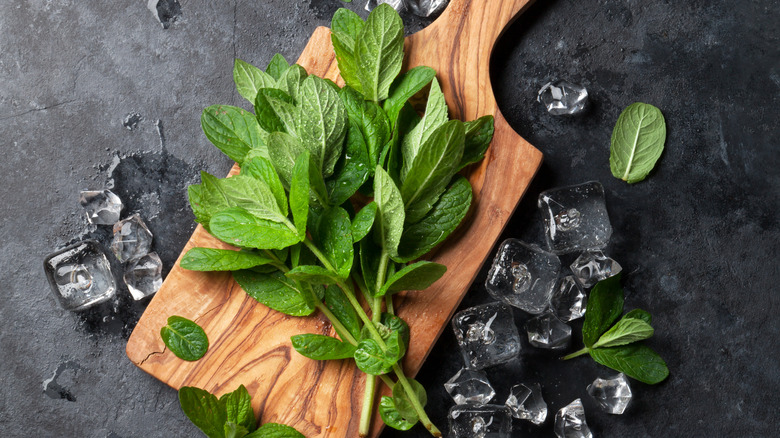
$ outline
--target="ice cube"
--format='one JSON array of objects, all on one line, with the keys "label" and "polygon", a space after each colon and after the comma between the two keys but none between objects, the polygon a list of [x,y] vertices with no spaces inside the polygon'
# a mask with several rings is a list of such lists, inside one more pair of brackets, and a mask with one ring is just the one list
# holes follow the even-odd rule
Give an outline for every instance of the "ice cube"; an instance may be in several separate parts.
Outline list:
[{"label": "ice cube", "polygon": [[53,291],[62,307],[72,311],[81,310],[110,299],[116,292],[116,283],[109,262],[104,251],[96,241],[87,240],[67,247],[46,257],[44,264],[46,274]]},{"label": "ice cube", "polygon": [[119,260],[125,263],[139,259],[150,252],[152,240],[152,234],[138,214],[136,214],[115,224],[113,230],[114,235],[111,245],[111,249]]},{"label": "ice cube", "polygon": [[514,417],[520,419],[527,420],[537,425],[541,425],[546,420],[547,414],[547,405],[542,396],[541,391],[541,386],[537,383],[531,384],[519,384],[512,387],[508,398],[505,403],[510,409]]},{"label": "ice cube", "polygon": [[592,434],[587,424],[584,409],[580,398],[578,398],[558,411],[555,417],[555,424],[554,429],[555,433],[558,438],[592,438]]},{"label": "ice cube", "polygon": [[587,303],[587,297],[581,287],[572,275],[568,275],[559,280],[551,298],[551,308],[557,317],[565,322],[580,318],[585,314]]},{"label": "ice cube", "polygon": [[182,14],[181,6],[178,0],[148,0],[147,7],[154,15],[157,20],[161,23],[163,29],[169,29],[172,23],[176,21]]},{"label": "ice cube", "polygon": [[520,340],[517,328],[514,323],[512,312],[510,307],[502,303],[495,302],[469,308],[455,314],[452,320],[452,325],[463,355],[468,367],[472,369],[481,369],[497,364],[506,362],[516,358],[520,351]]},{"label": "ice cube", "polygon": [[607,212],[603,187],[597,180],[581,184],[551,189],[543,192],[539,195],[538,204],[544,219],[545,236],[549,250],[556,254],[564,254],[592,249],[603,249],[607,244],[612,233],[612,229]]},{"label": "ice cube", "polygon": [[532,314],[538,314],[544,311],[549,304],[550,297],[560,270],[561,264],[557,256],[541,249],[534,245],[527,244],[517,239],[510,238],[501,243],[494,259],[486,281],[486,290],[495,298]]},{"label": "ice cube", "polygon": [[555,115],[574,115],[579,114],[585,111],[588,101],[588,93],[585,87],[560,80],[545,84],[538,93],[537,101],[543,103],[550,114]]},{"label": "ice cube", "polygon": [[392,7],[398,12],[402,12],[406,9],[407,5],[407,0],[368,0],[365,6],[365,10],[370,12],[379,5],[384,3],[388,4]]},{"label": "ice cube", "polygon": [[593,287],[597,282],[615,275],[621,272],[622,268],[616,261],[604,255],[602,251],[593,250],[584,252],[569,266],[579,282],[585,287]]},{"label": "ice cube", "polygon": [[450,428],[450,438],[510,438],[512,426],[512,419],[509,408],[505,406],[495,405],[482,405],[466,404],[464,405],[456,405],[451,408],[448,415]]},{"label": "ice cube", "polygon": [[93,224],[102,225],[112,225],[119,220],[123,204],[119,197],[109,190],[100,190],[98,191],[81,191],[79,201],[81,206],[85,208],[88,221]]},{"label": "ice cube", "polygon": [[525,326],[528,336],[529,343],[535,347],[556,350],[562,349],[566,348],[571,338],[571,327],[560,320],[552,313],[545,313],[530,319],[526,322]]},{"label": "ice cube", "polygon": [[154,251],[131,263],[129,267],[125,270],[124,280],[134,300],[140,300],[157,292],[162,284],[162,263],[158,255]]},{"label": "ice cube", "polygon": [[448,4],[449,0],[407,0],[409,7],[414,14],[421,17],[428,17],[442,11]]},{"label": "ice cube", "polygon": [[632,398],[632,393],[628,381],[622,372],[606,379],[596,378],[587,388],[587,392],[597,403],[602,410],[611,414],[623,414]]},{"label": "ice cube", "polygon": [[453,398],[456,404],[465,404],[470,403],[482,405],[488,403],[495,395],[495,391],[488,380],[486,374],[480,371],[472,370],[467,368],[463,368],[448,381],[444,385],[445,389]]}]

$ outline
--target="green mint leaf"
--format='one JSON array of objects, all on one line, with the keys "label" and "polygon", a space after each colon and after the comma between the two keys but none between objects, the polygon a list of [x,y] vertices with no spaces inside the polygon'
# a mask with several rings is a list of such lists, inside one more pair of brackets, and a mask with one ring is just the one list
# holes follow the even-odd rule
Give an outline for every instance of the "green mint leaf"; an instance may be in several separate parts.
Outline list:
[{"label": "green mint leaf", "polygon": [[633,318],[642,320],[648,324],[652,324],[652,316],[647,312],[641,309],[635,309],[630,311],[623,316],[623,319],[629,318]]},{"label": "green mint leaf", "polygon": [[381,253],[381,249],[374,243],[373,239],[364,239],[360,241],[360,259],[363,278],[366,287],[371,296],[377,296],[378,290],[377,281],[379,269]]},{"label": "green mint leaf", "polygon": [[[406,393],[404,386],[399,383],[393,386],[393,398],[396,408],[401,415],[406,418],[413,418],[416,416],[416,412],[410,400],[410,395]],[[420,383],[413,379],[409,378],[408,380],[414,392],[412,396],[417,398],[423,407],[427,404],[427,394],[424,388]]]},{"label": "green mint leaf", "polygon": [[289,134],[281,132],[274,132],[269,135],[268,140],[268,151],[270,159],[280,178],[284,187],[289,189],[291,180],[292,172],[298,157],[306,150],[298,139]]},{"label": "green mint leaf", "polygon": [[314,162],[310,162],[309,168],[310,194],[310,201],[311,201],[321,207],[324,208],[332,204],[325,181],[324,181],[322,173],[318,166]]},{"label": "green mint leaf", "polygon": [[375,171],[374,188],[374,200],[377,206],[377,215],[374,228],[375,234],[375,239],[390,256],[397,256],[397,251],[400,240],[402,234],[405,217],[404,203],[400,192],[392,179],[381,167],[377,167]]},{"label": "green mint leaf", "polygon": [[608,278],[597,283],[592,290],[589,297],[582,329],[583,337],[583,341],[586,347],[590,348],[593,344],[597,342],[600,336],[609,329],[612,324],[619,318],[622,313],[624,298],[620,282],[621,275],[620,274]]},{"label": "green mint leaf", "polygon": [[224,198],[228,206],[233,207],[240,207],[258,218],[281,223],[286,221],[286,215],[287,207],[286,203],[280,206],[274,193],[269,186],[260,180],[246,175],[238,175],[233,177],[216,180],[216,188]]},{"label": "green mint leaf", "polygon": [[202,183],[188,186],[188,200],[197,222],[201,224],[208,230],[208,225],[211,218],[217,212],[230,207],[224,199],[215,195],[215,192],[208,186],[207,181],[212,180],[216,181],[217,178],[205,172],[201,171],[201,177]]},{"label": "green mint leaf", "polygon": [[[410,329],[407,323],[399,317],[395,315],[391,315],[387,313],[383,313],[381,316],[381,325],[386,328],[391,332],[397,332],[400,341],[402,341],[404,345],[408,346],[410,341]],[[385,339],[389,337],[389,333],[385,338]]]},{"label": "green mint leaf", "polygon": [[602,335],[597,342],[592,345],[591,349],[620,346],[649,338],[653,335],[654,329],[648,323],[641,319],[630,317],[624,317],[620,320],[610,329]]},{"label": "green mint leaf", "polygon": [[[385,338],[385,342],[387,345],[386,358],[391,365],[399,361],[406,353],[408,346],[408,342],[406,342],[399,331],[390,331],[390,334]],[[387,330],[391,330],[388,327]]]},{"label": "green mint leaf", "polygon": [[315,241],[324,253],[333,266],[340,278],[345,279],[349,277],[354,259],[353,240],[351,232],[351,222],[348,213],[343,209],[339,207],[332,207],[324,212],[321,217],[314,235]]},{"label": "green mint leaf", "polygon": [[300,265],[285,273],[287,277],[304,282],[312,284],[319,284],[330,285],[338,283],[341,279],[337,274],[320,266],[312,265]]},{"label": "green mint leaf", "polygon": [[259,150],[261,155],[267,156],[267,148],[262,139],[262,131],[253,114],[243,109],[226,105],[215,105],[205,108],[201,116],[201,126],[206,136],[217,148],[234,161],[241,163],[249,151],[253,149]]},{"label": "green mint leaf", "polygon": [[[401,150],[403,158],[403,166],[401,172],[401,180],[404,181],[413,164],[415,159],[430,137],[433,136],[437,129],[448,121],[448,110],[446,102],[438,81],[434,79],[431,84],[431,86],[426,107],[425,113],[419,123],[404,137]],[[461,150],[461,157],[463,153]]]},{"label": "green mint leaf", "polygon": [[346,152],[342,155],[337,163],[332,176],[326,183],[327,191],[332,205],[340,205],[346,202],[368,179],[370,166],[370,162],[364,138],[358,126],[350,120],[346,143]]},{"label": "green mint leaf", "polygon": [[380,375],[385,374],[390,371],[395,361],[389,358],[374,339],[365,339],[360,341],[354,354],[354,358],[357,366],[361,371],[371,375]]},{"label": "green mint leaf", "polygon": [[428,213],[444,191],[457,170],[463,153],[465,133],[463,123],[457,120],[452,120],[440,126],[425,142],[417,154],[401,187],[401,193],[406,211],[406,221],[411,224],[418,222]]},{"label": "green mint leaf", "polygon": [[196,271],[229,271],[252,268],[258,266],[272,263],[271,259],[251,252],[208,248],[193,248],[186,253],[182,258],[179,265],[185,269]]},{"label": "green mint leaf", "polygon": [[351,124],[356,125],[362,134],[365,142],[368,153],[370,166],[369,171],[373,176],[374,169],[378,163],[378,159],[383,148],[390,139],[391,133],[391,124],[385,112],[378,105],[373,102],[367,102],[354,90],[349,87],[344,87],[340,93],[340,97],[344,103]]},{"label": "green mint leaf", "polygon": [[362,93],[367,100],[378,102],[387,98],[391,84],[401,70],[403,61],[404,28],[403,23],[399,15],[390,5],[382,4],[373,9],[355,41],[355,57],[358,61],[358,75],[362,88]]},{"label": "green mint leaf", "polygon": [[259,428],[254,432],[242,438],[305,438],[305,436],[292,427],[285,425],[274,423],[266,423]]},{"label": "green mint leaf", "polygon": [[256,430],[256,422],[254,412],[251,405],[251,397],[244,385],[240,385],[235,391],[225,394],[219,398],[219,402],[226,412],[226,421],[237,426],[236,430],[245,429],[245,433],[238,435],[242,437],[250,431]]},{"label": "green mint leaf", "polygon": [[308,358],[316,360],[347,359],[353,357],[356,347],[350,344],[329,336],[313,334],[303,334],[291,336],[292,345],[298,353]]},{"label": "green mint leaf", "polygon": [[220,404],[217,397],[202,389],[185,386],[178,390],[178,396],[180,404],[182,410],[192,423],[197,427],[209,438],[225,438],[224,426],[227,420],[227,416],[223,405]]},{"label": "green mint leaf", "polygon": [[308,152],[303,152],[297,158],[292,171],[290,187],[290,204],[295,225],[300,241],[305,238],[309,210],[310,188],[309,168],[310,164],[310,157]]},{"label": "green mint leaf", "polygon": [[204,356],[208,349],[209,343],[205,332],[199,325],[190,320],[180,316],[170,316],[167,321],[167,325],[161,328],[161,336],[164,343],[175,355],[181,359],[189,361],[195,361]]},{"label": "green mint leaf", "polygon": [[[324,303],[342,324],[353,338],[360,339],[361,321],[359,317],[342,290],[336,286],[328,286],[324,293]],[[339,332],[339,336],[345,340],[345,335]]]},{"label": "green mint leaf", "polygon": [[245,161],[241,166],[241,175],[249,176],[259,180],[265,183],[271,191],[281,212],[285,217],[288,213],[287,195],[279,177],[271,162],[267,158],[261,157],[254,157]]},{"label": "green mint leaf", "polygon": [[282,75],[279,80],[278,88],[285,92],[293,98],[294,103],[298,103],[300,99],[300,89],[304,81],[308,76],[308,74],[304,68],[297,64],[292,64]]},{"label": "green mint leaf", "polygon": [[364,20],[356,13],[346,8],[339,8],[334,14],[331,23],[331,29],[335,32],[341,32],[349,36],[354,40],[357,38],[365,24]]},{"label": "green mint leaf", "polygon": [[393,260],[404,263],[417,259],[427,253],[444,240],[453,232],[468,212],[472,198],[472,191],[470,183],[463,176],[457,176],[452,184],[440,198],[428,214],[420,221],[405,228],[399,246],[399,255]]},{"label": "green mint leaf", "polygon": [[388,426],[398,430],[406,431],[412,428],[419,420],[417,414],[409,418],[405,418],[397,411],[393,398],[386,396],[382,396],[379,405],[379,413],[384,423]]},{"label": "green mint leaf", "polygon": [[[273,56],[266,69],[266,73],[274,79],[278,81],[282,76],[286,72],[290,66],[286,60],[283,55],[278,53]],[[269,88],[267,87],[260,87],[263,88]]]},{"label": "green mint leaf", "polygon": [[233,75],[238,93],[254,105],[255,98],[259,89],[264,88],[272,88],[276,86],[276,82],[272,76],[256,67],[237,58],[234,65]]},{"label": "green mint leaf", "polygon": [[270,133],[275,132],[286,132],[290,134],[295,134],[295,116],[296,110],[291,96],[284,91],[273,88],[263,88],[258,91],[254,104],[256,119],[259,126],[265,131]]},{"label": "green mint leaf", "polygon": [[340,75],[348,86],[362,93],[362,86],[358,74],[358,63],[355,57],[355,39],[346,33],[333,30],[331,34],[331,40],[335,53]]},{"label": "green mint leaf", "polygon": [[666,126],[664,118],[660,110],[652,105],[639,102],[630,105],[620,114],[611,137],[610,160],[610,166],[612,175],[629,183],[634,183],[644,180],[656,163],[662,153],[666,137]]},{"label": "green mint leaf", "polygon": [[600,348],[588,351],[592,358],[598,363],[623,373],[628,376],[647,384],[656,384],[664,380],[668,376],[669,372],[666,364],[660,356],[650,348],[641,344],[631,344],[623,346],[607,348]]},{"label": "green mint leaf", "polygon": [[465,134],[464,153],[458,168],[461,169],[470,164],[478,162],[482,160],[486,151],[490,144],[494,133],[494,119],[492,115],[487,115],[473,121],[465,122]]},{"label": "green mint leaf", "polygon": [[363,207],[355,216],[353,222],[352,220],[351,228],[353,243],[356,243],[364,238],[370,231],[373,225],[377,209],[376,203],[372,201],[372,202]]},{"label": "green mint leaf", "polygon": [[326,81],[315,76],[309,76],[303,82],[300,92],[300,99],[297,123],[297,132],[303,146],[310,151],[313,160],[322,171],[324,178],[331,175],[340,156],[347,129],[347,115],[345,107],[338,94]]},{"label": "green mint leaf", "polygon": [[227,421],[224,426],[225,438],[242,438],[247,435],[249,431],[244,427],[237,424],[231,421]]},{"label": "green mint leaf", "polygon": [[436,73],[434,69],[426,66],[419,66],[413,68],[395,80],[389,91],[389,96],[382,105],[392,125],[394,126],[401,110],[408,100],[420,91],[432,81],[435,77]]},{"label": "green mint leaf", "polygon": [[423,290],[427,288],[444,275],[446,271],[446,266],[431,262],[421,261],[407,266],[402,269],[390,277],[380,290],[379,295],[382,296],[389,292],[394,292],[408,290]]},{"label": "green mint leaf", "polygon": [[402,149],[403,141],[406,137],[420,122],[421,118],[414,109],[411,104],[407,102],[402,108],[394,124],[392,134],[392,140],[386,144],[379,161],[388,169],[388,172],[395,181],[401,181],[401,173],[403,166]]},{"label": "green mint leaf", "polygon": [[232,208],[220,212],[212,217],[209,226],[211,233],[222,241],[236,246],[263,249],[282,249],[303,241],[294,226],[288,222],[281,223],[259,218],[241,208]]},{"label": "green mint leaf", "polygon": [[254,299],[270,308],[291,316],[305,316],[311,314],[315,309],[314,303],[310,294],[290,279],[279,272],[268,274],[262,274],[247,270],[233,271],[233,277],[246,293]]}]

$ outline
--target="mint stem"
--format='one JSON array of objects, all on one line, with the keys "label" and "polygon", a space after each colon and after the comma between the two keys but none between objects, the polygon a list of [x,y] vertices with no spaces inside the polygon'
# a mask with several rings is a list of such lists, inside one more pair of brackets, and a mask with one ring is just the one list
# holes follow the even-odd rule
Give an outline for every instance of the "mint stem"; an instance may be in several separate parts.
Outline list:
[{"label": "mint stem", "polygon": [[392,366],[394,371],[398,378],[398,382],[402,385],[415,411],[418,415],[420,421],[427,430],[435,437],[441,437],[442,435],[438,429],[432,422],[427,415],[421,403],[404,373],[400,365],[396,364]]},{"label": "mint stem", "polygon": [[582,349],[565,356],[560,359],[564,360],[568,360],[588,353],[590,350],[587,346]]}]

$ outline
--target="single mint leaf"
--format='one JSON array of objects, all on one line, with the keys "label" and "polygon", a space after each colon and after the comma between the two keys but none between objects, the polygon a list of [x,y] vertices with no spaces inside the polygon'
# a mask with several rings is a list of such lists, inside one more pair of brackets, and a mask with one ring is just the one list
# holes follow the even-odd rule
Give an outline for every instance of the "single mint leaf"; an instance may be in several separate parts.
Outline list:
[{"label": "single mint leaf", "polygon": [[620,285],[621,274],[619,274],[601,281],[596,284],[592,290],[589,297],[582,329],[584,345],[589,348],[598,341],[599,337],[610,328],[611,325],[619,318],[622,313],[624,298],[623,291]]},{"label": "single mint leaf", "polygon": [[289,134],[281,132],[274,132],[269,135],[268,140],[268,151],[270,159],[280,178],[284,187],[289,189],[291,180],[292,172],[298,157],[306,150],[298,139]]},{"label": "single mint leaf", "polygon": [[225,438],[224,426],[227,420],[227,416],[224,406],[220,404],[217,397],[202,389],[185,386],[179,389],[178,394],[181,409],[194,425],[200,429],[208,438]]},{"label": "single mint leaf", "polygon": [[393,398],[396,408],[401,415],[406,418],[412,418],[417,414],[410,400],[411,396],[417,398],[423,407],[427,404],[427,394],[424,388],[420,383],[413,379],[409,378],[408,380],[413,390],[414,394],[410,396],[406,391],[404,386],[399,383],[393,386]]},{"label": "single mint leaf", "polygon": [[403,61],[404,28],[403,23],[398,13],[389,4],[381,4],[373,9],[355,41],[355,59],[359,60],[357,73],[362,87],[362,93],[366,99],[377,103],[387,98],[391,84],[401,70]]},{"label": "single mint leaf", "polygon": [[634,318],[642,320],[648,324],[652,324],[652,318],[651,314],[641,309],[635,309],[630,311],[623,316],[623,319],[630,318]]},{"label": "single mint leaf", "polygon": [[271,188],[261,180],[245,175],[238,175],[233,177],[216,180],[216,188],[225,199],[227,203],[230,207],[240,207],[256,217],[275,222],[286,222],[287,205],[279,206],[277,198]]},{"label": "single mint leaf", "polygon": [[251,404],[251,397],[244,385],[240,385],[235,391],[225,394],[219,398],[220,405],[225,409],[227,422],[236,424],[238,429],[243,428],[247,431],[242,435],[242,437],[247,433],[256,429],[256,422],[254,413]]},{"label": "single mint leaf", "polygon": [[374,228],[375,234],[375,239],[390,256],[396,256],[403,229],[405,217],[404,203],[400,192],[391,177],[382,168],[378,166],[375,171],[374,188],[374,200],[377,206],[377,215]]},{"label": "single mint leaf", "polygon": [[[408,342],[405,341],[400,332],[396,331],[392,331],[388,328],[385,329],[390,332],[388,336],[384,338],[387,348],[385,355],[387,362],[391,365],[399,361],[406,353],[408,346]],[[378,326],[384,326],[379,324],[378,324]]]},{"label": "single mint leaf", "polygon": [[419,66],[413,68],[395,80],[389,91],[389,96],[382,105],[392,125],[394,126],[401,110],[407,101],[429,84],[435,77],[436,73],[434,69],[426,66]]},{"label": "single mint leaf", "polygon": [[300,99],[300,89],[304,81],[308,76],[308,74],[304,68],[297,64],[292,64],[282,75],[279,80],[278,88],[282,90],[293,98],[294,103],[298,103]]},{"label": "single mint leaf", "polygon": [[289,278],[312,284],[321,284],[330,285],[338,283],[341,279],[337,274],[320,266],[312,265],[299,265],[284,274]]},{"label": "single mint leaf", "polygon": [[270,308],[291,316],[305,316],[311,314],[315,309],[313,298],[293,281],[279,272],[268,274],[262,274],[247,270],[233,271],[233,277],[246,293],[254,299]]},{"label": "single mint leaf", "polygon": [[431,262],[422,261],[406,266],[402,269],[390,277],[380,291],[379,295],[382,296],[389,292],[394,292],[408,290],[423,290],[427,288],[444,275],[446,271],[446,266]]},{"label": "single mint leaf", "polygon": [[357,38],[365,24],[364,20],[356,13],[346,8],[339,8],[334,14],[331,23],[331,29],[336,32],[341,32],[349,36],[354,40]]},{"label": "single mint leaf", "polygon": [[207,336],[203,329],[197,324],[190,320],[180,316],[170,316],[167,321],[167,325],[161,328],[161,336],[165,344],[175,355],[181,359],[189,361],[194,361],[199,359],[204,356],[208,349],[209,344]]},{"label": "single mint leaf", "polygon": [[431,250],[449,236],[463,219],[468,211],[472,200],[472,191],[470,183],[463,176],[458,176],[447,190],[440,198],[428,214],[420,221],[405,228],[399,245],[398,256],[394,257],[394,261],[405,263],[419,258]]},{"label": "single mint leaf", "polygon": [[196,271],[229,271],[252,268],[258,266],[272,263],[271,259],[251,252],[208,248],[193,248],[186,253],[181,259],[180,266],[186,269]]},{"label": "single mint leaf", "polygon": [[[391,332],[397,332],[400,340],[408,347],[410,340],[410,329],[407,323],[399,317],[395,315],[391,315],[387,313],[383,313],[381,316],[381,326],[385,327]],[[385,339],[389,337],[389,333],[385,338]]]},{"label": "single mint leaf", "polygon": [[295,134],[295,119],[296,109],[293,102],[293,98],[284,91],[274,88],[263,88],[258,91],[254,105],[256,120],[259,126],[265,131],[270,133],[275,132],[285,132],[289,134]]},{"label": "single mint leaf", "polygon": [[346,143],[346,152],[342,155],[337,163],[332,176],[326,183],[327,190],[331,205],[340,205],[347,201],[368,179],[370,166],[370,162],[364,138],[358,126],[350,120]]},{"label": "single mint leaf", "polygon": [[[419,123],[404,137],[401,150],[403,158],[403,166],[401,172],[401,180],[404,181],[413,164],[416,157],[425,145],[428,139],[433,136],[437,129],[448,121],[448,108],[443,94],[438,81],[434,79],[431,84],[431,86],[426,107],[425,113]],[[463,153],[461,150],[461,157]]]},{"label": "single mint leaf", "polygon": [[417,414],[408,418],[406,418],[399,413],[392,398],[388,396],[382,396],[379,405],[379,413],[384,423],[388,426],[398,430],[406,431],[412,428],[419,420]]},{"label": "single mint leaf", "polygon": [[272,76],[256,67],[237,58],[234,65],[233,75],[238,93],[254,105],[255,98],[259,89],[264,88],[272,88],[276,86],[276,82]]},{"label": "single mint leaf", "polygon": [[347,115],[345,107],[337,92],[322,79],[315,76],[308,76],[301,85],[298,118],[296,124],[298,136],[302,144],[311,154],[313,160],[322,171],[324,177],[328,177],[333,173],[336,163],[341,155],[343,143],[347,130]]},{"label": "single mint leaf", "polygon": [[259,150],[261,155],[267,156],[267,147],[261,138],[262,132],[253,114],[243,109],[226,105],[215,105],[205,108],[201,116],[201,125],[205,135],[217,148],[234,161],[241,163],[249,151],[253,149]]},{"label": "single mint leaf", "polygon": [[213,235],[224,242],[237,246],[264,249],[283,249],[303,240],[293,225],[288,222],[281,223],[259,218],[240,208],[232,208],[220,212],[213,216],[209,224],[210,230]]},{"label": "single mint leaf", "polygon": [[634,183],[644,180],[655,165],[663,151],[666,135],[666,125],[663,115],[659,109],[654,106],[638,102],[630,105],[620,114],[611,137],[610,160],[610,166],[612,175],[629,183]]},{"label": "single mint leaf", "polygon": [[355,39],[347,33],[333,30],[331,33],[331,40],[335,53],[340,75],[348,86],[362,93],[362,86],[358,74],[358,63],[355,57]]},{"label": "single mint leaf", "polygon": [[415,157],[401,187],[401,192],[406,212],[406,221],[411,224],[418,222],[430,211],[448,185],[458,168],[463,152],[465,134],[463,123],[457,120],[452,120],[440,126],[425,142]]},{"label": "single mint leaf", "polygon": [[602,335],[597,342],[592,345],[591,349],[620,346],[649,338],[653,335],[654,329],[648,323],[641,319],[624,317],[620,320],[610,329]]},{"label": "single mint leaf", "polygon": [[354,354],[354,358],[357,366],[361,371],[371,375],[381,375],[389,372],[396,360],[394,360],[385,353],[374,339],[365,339],[360,341]]},{"label": "single mint leaf", "polygon": [[190,185],[188,188],[188,199],[197,222],[201,224],[208,230],[211,217],[218,212],[231,207],[228,203],[226,198],[222,194],[218,187],[218,178],[202,171],[201,176],[202,183],[197,185]]},{"label": "single mint leaf", "polygon": [[420,123],[421,118],[414,109],[411,104],[407,102],[402,108],[393,127],[392,136],[392,140],[386,143],[379,162],[388,169],[388,172],[395,181],[401,181],[401,173],[403,166],[403,160],[402,151],[403,139]]},{"label": "single mint leaf", "polygon": [[598,363],[623,373],[628,376],[647,384],[656,384],[664,380],[668,376],[669,372],[666,364],[660,356],[650,348],[641,344],[631,344],[617,347],[605,348],[600,348],[588,351],[592,358]]},{"label": "single mint leaf", "polygon": [[464,153],[458,168],[461,169],[468,165],[481,161],[484,157],[484,155],[492,140],[494,132],[494,119],[492,115],[487,115],[476,120],[464,123],[465,131]]},{"label": "single mint leaf", "polygon": [[363,207],[355,216],[353,222],[352,220],[351,228],[353,243],[356,243],[364,238],[370,231],[373,225],[377,209],[376,203],[372,201],[372,202]]},{"label": "single mint leaf", "polygon": [[315,235],[315,241],[322,250],[330,262],[340,278],[345,279],[349,277],[354,259],[353,242],[351,231],[351,225],[349,214],[343,209],[339,207],[332,207],[324,212],[320,218]]},{"label": "single mint leaf", "polygon": [[350,344],[329,336],[313,334],[303,334],[291,336],[292,345],[298,353],[308,358],[316,360],[347,359],[353,357],[356,347]]},{"label": "single mint leaf", "polygon": [[296,160],[294,167],[292,171],[290,187],[290,205],[292,212],[294,224],[297,229],[298,236],[302,241],[305,237],[308,218],[310,193],[309,169],[310,163],[310,157],[308,152],[302,152]]},{"label": "single mint leaf", "polygon": [[[266,69],[266,73],[276,80],[278,81],[282,76],[286,72],[290,66],[286,60],[283,55],[278,53],[273,56]],[[263,88],[268,88],[266,87],[260,87]]]},{"label": "single mint leaf", "polygon": [[305,438],[305,436],[292,427],[285,425],[274,423],[266,423],[256,430],[242,438]]},{"label": "single mint leaf", "polygon": [[387,144],[390,139],[391,133],[391,124],[384,111],[376,103],[365,101],[359,93],[349,87],[344,87],[340,93],[340,97],[344,103],[351,124],[357,126],[363,136],[368,153],[370,166],[369,171],[372,175],[375,168],[379,162],[378,160],[383,147]]},{"label": "single mint leaf", "polygon": [[249,176],[258,179],[266,184],[271,191],[281,212],[285,217],[288,213],[288,209],[287,196],[285,190],[277,173],[269,159],[262,157],[254,157],[245,161],[241,166],[241,175]]},{"label": "single mint leaf", "polygon": [[316,163],[310,161],[309,170],[310,194],[310,201],[314,203],[320,207],[325,208],[332,204],[329,195],[328,190],[321,171],[319,167],[317,167]]},{"label": "single mint leaf", "polygon": [[381,284],[377,285],[381,253],[381,249],[374,243],[373,239],[367,238],[360,241],[360,256],[361,268],[366,288],[371,296],[377,296]]},{"label": "single mint leaf", "polygon": [[[324,303],[327,307],[336,317],[346,329],[353,338],[360,339],[361,323],[359,317],[342,290],[336,286],[328,286],[324,293]],[[345,335],[339,332],[339,336],[345,340]]]}]

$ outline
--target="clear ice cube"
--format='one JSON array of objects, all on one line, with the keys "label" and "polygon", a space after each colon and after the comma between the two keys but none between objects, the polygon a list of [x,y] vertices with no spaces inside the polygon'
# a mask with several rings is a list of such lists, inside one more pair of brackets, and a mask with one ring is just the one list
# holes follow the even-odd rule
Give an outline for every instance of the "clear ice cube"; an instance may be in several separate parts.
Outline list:
[{"label": "clear ice cube", "polygon": [[592,438],[592,434],[587,424],[584,409],[581,400],[579,398],[562,408],[556,413],[554,430],[557,438]]},{"label": "clear ice cube", "polygon": [[561,267],[560,261],[557,256],[534,245],[527,244],[517,239],[510,238],[501,243],[495,256],[486,281],[486,290],[495,298],[532,314],[542,313],[547,307]]},{"label": "clear ice cube", "polygon": [[537,100],[545,105],[548,112],[553,115],[575,115],[585,111],[588,101],[588,93],[585,87],[564,81],[557,81],[547,83],[539,90]]},{"label": "clear ice cube", "polygon": [[428,17],[442,11],[446,7],[450,0],[407,0],[408,6],[415,15],[422,17]]},{"label": "clear ice cube", "polygon": [[365,6],[365,10],[370,12],[379,5],[384,3],[388,4],[392,7],[397,11],[402,13],[406,9],[407,5],[407,0],[368,0]]},{"label": "clear ice cube", "polygon": [[539,195],[538,204],[544,219],[545,236],[549,250],[556,254],[564,254],[592,249],[603,249],[607,244],[612,233],[612,229],[606,207],[603,185],[596,181],[592,181],[581,184],[551,189],[543,192]]},{"label": "clear ice cube", "polygon": [[520,419],[529,421],[536,425],[541,425],[546,420],[547,414],[547,405],[542,396],[541,391],[541,386],[537,383],[531,384],[519,384],[512,387],[508,398],[505,403],[510,409],[514,417]]},{"label": "clear ice cube", "polygon": [[587,303],[587,297],[574,276],[569,275],[559,279],[551,298],[551,308],[557,317],[565,322],[580,318],[585,314]]},{"label": "clear ice cube", "polygon": [[585,287],[593,287],[597,282],[616,275],[621,272],[622,268],[616,261],[604,255],[602,251],[594,251],[583,252],[570,266],[570,268],[579,282]]},{"label": "clear ice cube", "polygon": [[98,191],[81,191],[79,201],[81,206],[85,208],[88,221],[92,224],[103,225],[112,225],[119,220],[123,204],[119,197],[109,190],[100,190]]},{"label": "clear ice cube", "polygon": [[495,405],[482,405],[467,404],[463,405],[456,405],[451,408],[448,415],[450,428],[450,438],[510,438],[512,427],[512,418],[510,414],[510,410],[505,406]]},{"label": "clear ice cube", "polygon": [[162,263],[158,255],[154,251],[131,263],[129,267],[125,270],[124,280],[134,300],[140,300],[157,292],[162,284]]},{"label": "clear ice cube", "polygon": [[453,398],[456,404],[465,404],[470,403],[482,405],[487,403],[495,396],[495,392],[484,372],[463,368],[444,384],[445,389]]},{"label": "clear ice cube", "polygon": [[496,302],[468,308],[455,314],[452,320],[452,325],[463,355],[468,367],[472,369],[482,369],[494,365],[506,362],[516,358],[520,351],[520,339],[517,328],[514,323],[512,312],[510,307],[503,303]]},{"label": "clear ice cube", "polygon": [[60,304],[64,309],[73,311],[82,310],[110,299],[116,292],[116,283],[105,253],[98,243],[90,239],[67,247],[46,257],[44,264],[44,268],[51,287]]},{"label": "clear ice cube", "polygon": [[113,239],[111,245],[111,249],[119,260],[124,263],[139,259],[150,252],[153,236],[139,215],[136,214],[115,224],[113,230]]},{"label": "clear ice cube", "polygon": [[596,378],[587,388],[587,392],[596,402],[602,410],[608,413],[620,415],[624,413],[632,398],[632,393],[628,381],[622,372],[606,379]]},{"label": "clear ice cube", "polygon": [[525,325],[528,336],[529,343],[535,347],[556,350],[563,349],[567,347],[571,338],[571,327],[560,320],[552,313],[545,313],[528,320]]}]

